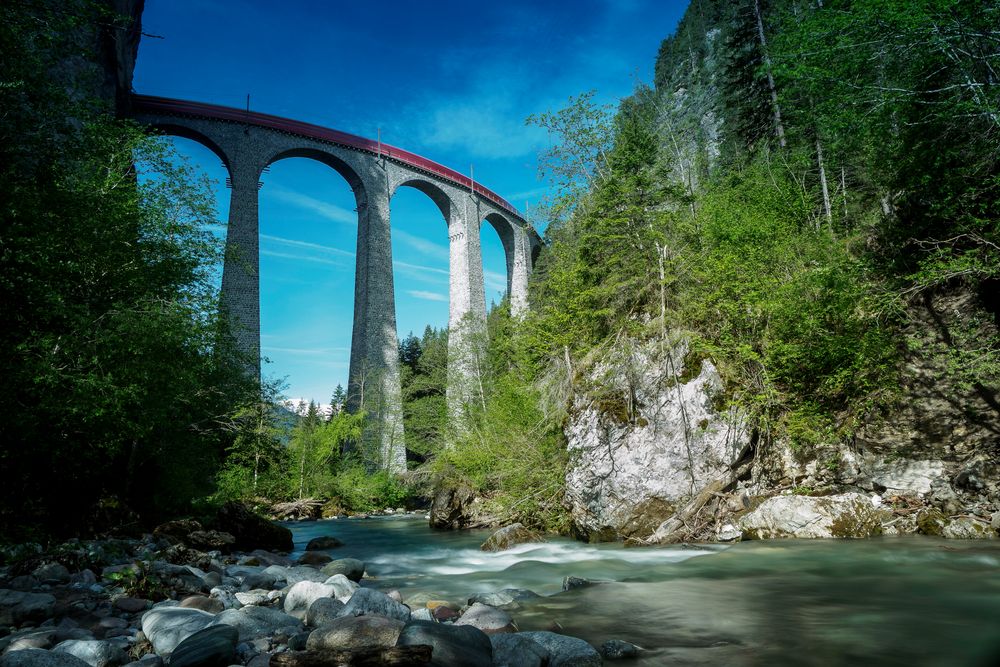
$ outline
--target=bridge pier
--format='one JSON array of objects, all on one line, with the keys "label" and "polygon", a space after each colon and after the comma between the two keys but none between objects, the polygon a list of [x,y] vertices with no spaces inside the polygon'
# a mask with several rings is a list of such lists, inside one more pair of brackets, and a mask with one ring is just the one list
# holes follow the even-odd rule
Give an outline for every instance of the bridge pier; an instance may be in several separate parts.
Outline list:
[{"label": "bridge pier", "polygon": [[260,379],[260,326],[258,185],[259,170],[255,164],[234,160],[230,164],[232,186],[225,249],[221,291],[221,308],[230,328],[237,350],[246,356],[247,371],[251,376]]},{"label": "bridge pier", "polygon": [[528,310],[528,278],[531,272],[531,256],[530,241],[524,227],[514,226],[513,231],[514,244],[512,256],[509,260],[511,264],[510,277],[508,289],[511,313],[514,318],[522,318]]},{"label": "bridge pier", "polygon": [[482,260],[479,225],[479,205],[476,197],[466,194],[457,198],[448,217],[449,247],[449,326],[446,401],[449,420],[455,429],[463,431],[465,406],[482,402],[483,381],[486,341],[486,318]]},{"label": "bridge pier", "polygon": [[404,472],[406,466],[395,312],[388,187],[376,168],[370,172],[374,176],[365,180],[364,190],[358,198],[358,229],[354,315],[348,387],[348,407],[351,411],[364,410],[369,418],[360,444],[362,457],[375,467],[393,472]]}]

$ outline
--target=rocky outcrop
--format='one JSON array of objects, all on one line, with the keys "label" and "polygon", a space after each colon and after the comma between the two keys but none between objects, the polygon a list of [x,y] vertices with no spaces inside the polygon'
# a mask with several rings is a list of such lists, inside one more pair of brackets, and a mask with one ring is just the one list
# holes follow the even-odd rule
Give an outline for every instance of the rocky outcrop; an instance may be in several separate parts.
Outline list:
[{"label": "rocky outcrop", "polygon": [[847,493],[837,495],[818,497],[792,495],[769,498],[738,522],[745,539],[804,538],[858,538],[881,535],[883,515],[869,497],[858,493]]},{"label": "rocky outcrop", "polygon": [[622,345],[597,364],[584,380],[584,390],[577,395],[565,433],[571,458],[566,477],[566,500],[571,512],[575,531],[584,539],[597,540],[649,536],[666,519],[713,481],[728,477],[751,443],[747,427],[738,413],[718,409],[723,389],[722,381],[712,361],[689,354],[688,342],[682,338],[662,352],[658,343]]}]

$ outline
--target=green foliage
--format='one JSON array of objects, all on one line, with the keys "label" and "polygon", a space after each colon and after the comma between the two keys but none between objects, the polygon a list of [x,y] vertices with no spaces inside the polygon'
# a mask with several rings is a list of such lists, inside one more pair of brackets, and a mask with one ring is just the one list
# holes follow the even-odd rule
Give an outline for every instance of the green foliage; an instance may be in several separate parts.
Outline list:
[{"label": "green foliage", "polygon": [[170,588],[161,580],[159,576],[150,570],[150,563],[143,561],[135,561],[131,566],[116,572],[107,574],[106,578],[122,588],[126,596],[152,600],[155,601],[170,598]]},{"label": "green foliage", "polygon": [[397,477],[383,470],[372,472],[360,461],[349,459],[342,462],[331,479],[327,491],[329,495],[337,499],[344,508],[356,512],[368,512],[388,508],[395,508],[403,506],[408,502],[412,494],[410,489]]},{"label": "green foliage", "polygon": [[0,464],[10,479],[0,492],[0,526],[37,523],[49,530],[99,530],[89,522],[98,501],[116,498],[152,517],[184,510],[192,498],[210,492],[229,437],[219,423],[255,387],[245,376],[222,323],[218,320],[207,268],[221,250],[203,227],[212,221],[212,199],[188,166],[172,157],[166,145],[128,124],[112,120],[105,104],[90,97],[99,86],[87,76],[85,43],[102,19],[89,3],[80,3],[80,13],[59,11],[51,2],[4,4],[0,32],[4,70],[0,84],[0,188],[5,203],[0,213],[0,305],[9,316],[0,335],[0,371],[3,375]]},{"label": "green foliage", "polygon": [[561,503],[565,476],[566,454],[560,426],[547,417],[540,407],[543,403],[540,392],[511,373],[498,379],[488,397],[486,409],[473,413],[465,431],[458,434],[453,444],[440,452],[434,462],[434,470],[448,478],[465,482],[487,498],[487,511],[496,516],[503,522],[521,522],[530,527],[562,533],[568,528],[568,519]]},{"label": "green foliage", "polygon": [[400,343],[401,388],[406,446],[408,450],[420,456],[428,456],[441,446],[446,428],[447,411],[446,400],[448,350],[448,329],[436,330],[428,326],[420,339],[411,334]]}]

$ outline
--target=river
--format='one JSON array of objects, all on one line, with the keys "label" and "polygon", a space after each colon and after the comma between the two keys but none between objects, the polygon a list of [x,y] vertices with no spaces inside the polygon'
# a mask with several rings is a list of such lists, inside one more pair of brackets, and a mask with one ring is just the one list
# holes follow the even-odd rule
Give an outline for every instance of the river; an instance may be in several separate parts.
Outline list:
[{"label": "river", "polygon": [[[1000,665],[1000,542],[950,541],[915,536],[851,541],[766,541],[714,546],[626,549],[616,544],[590,545],[559,538],[498,553],[484,553],[478,548],[490,531],[432,531],[421,517],[382,517],[289,523],[299,554],[310,538],[331,534],[344,542],[344,546],[327,552],[335,558],[352,556],[367,562],[366,585],[401,591],[404,600],[419,604],[432,597],[463,605],[471,595],[509,588],[529,589],[543,596],[510,611],[521,630],[548,629],[557,622],[565,634],[580,637],[597,646],[609,639],[624,639],[645,649],[634,665],[939,665],[943,667]],[[568,575],[607,582],[562,592],[562,579]]]}]

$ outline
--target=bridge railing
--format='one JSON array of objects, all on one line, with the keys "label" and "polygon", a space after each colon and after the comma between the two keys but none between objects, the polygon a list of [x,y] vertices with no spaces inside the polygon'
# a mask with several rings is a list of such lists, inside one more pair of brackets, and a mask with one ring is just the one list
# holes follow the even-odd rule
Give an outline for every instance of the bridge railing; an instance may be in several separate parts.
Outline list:
[{"label": "bridge railing", "polygon": [[475,182],[469,177],[427,158],[401,148],[337,130],[268,114],[212,104],[137,94],[132,96],[132,109],[135,114],[149,113],[198,117],[256,125],[295,135],[301,136],[385,157],[439,177],[485,198],[525,222],[525,217],[505,199],[491,190]]}]

